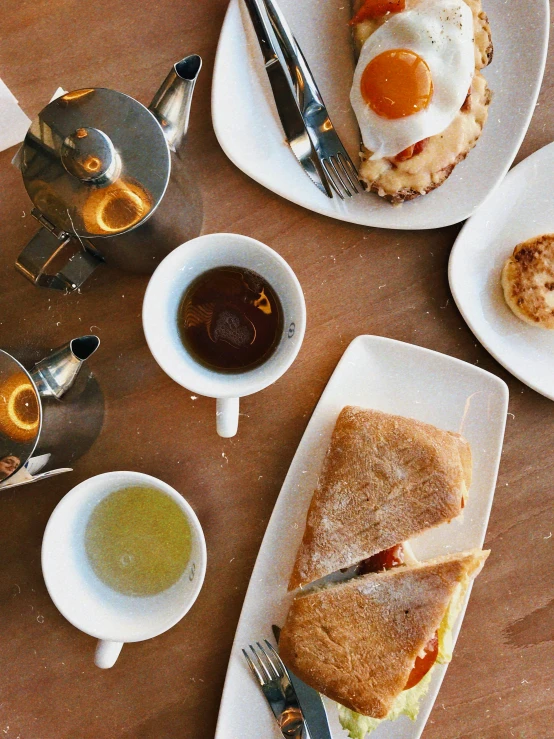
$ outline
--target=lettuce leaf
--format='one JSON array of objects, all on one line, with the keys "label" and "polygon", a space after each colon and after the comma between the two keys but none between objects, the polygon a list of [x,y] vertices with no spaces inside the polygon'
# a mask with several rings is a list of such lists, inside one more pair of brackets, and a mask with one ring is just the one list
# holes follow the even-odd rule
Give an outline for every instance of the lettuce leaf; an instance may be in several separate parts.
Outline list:
[{"label": "lettuce leaf", "polygon": [[386,718],[381,720],[360,715],[344,707],[339,704],[339,719],[342,726],[348,732],[351,739],[363,739],[384,720],[395,720],[402,715],[406,715],[414,721],[418,714],[420,701],[427,692],[434,667],[413,687],[400,693],[396,698]]},{"label": "lettuce leaf", "polygon": [[[402,715],[407,715],[411,720],[415,720],[419,712],[420,702],[428,690],[434,668],[434,665],[420,682],[409,690],[402,691],[396,698],[386,718],[378,719],[361,715],[350,710],[339,704],[339,719],[342,726],[348,733],[350,739],[363,739],[375,729],[376,729],[383,720],[395,720]],[[461,610],[468,587],[471,579],[466,575],[456,588],[438,630],[438,636],[439,648],[436,662],[440,664],[448,663],[452,657],[452,629]]]},{"label": "lettuce leaf", "polygon": [[437,659],[438,664],[442,664],[450,662],[452,658],[453,645],[452,640],[452,630],[455,622],[462,608],[465,596],[471,580],[466,574],[463,580],[460,581],[455,590],[438,630],[438,637],[439,647]]}]

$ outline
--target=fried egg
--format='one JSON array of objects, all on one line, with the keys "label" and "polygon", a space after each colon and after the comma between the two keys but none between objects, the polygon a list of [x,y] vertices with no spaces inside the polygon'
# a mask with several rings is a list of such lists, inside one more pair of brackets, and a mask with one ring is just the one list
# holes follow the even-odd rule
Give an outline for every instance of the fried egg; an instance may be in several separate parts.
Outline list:
[{"label": "fried egg", "polygon": [[351,102],[358,121],[364,145],[372,154],[372,159],[395,156],[409,147],[424,139],[440,133],[448,127],[464,103],[474,72],[474,37],[472,12],[464,0],[423,0],[411,9],[393,15],[368,38],[361,50],[355,72],[351,95]]}]

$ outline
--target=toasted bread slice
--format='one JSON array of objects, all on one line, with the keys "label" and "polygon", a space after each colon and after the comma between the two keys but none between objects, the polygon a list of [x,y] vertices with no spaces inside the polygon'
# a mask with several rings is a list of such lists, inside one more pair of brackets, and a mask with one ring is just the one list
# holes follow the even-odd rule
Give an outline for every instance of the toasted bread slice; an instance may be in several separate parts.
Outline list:
[{"label": "toasted bread slice", "polygon": [[451,520],[461,512],[464,499],[471,482],[471,451],[468,443],[459,435],[416,420],[347,405],[339,414],[320,477],[309,508],[304,535],[289,583],[290,590],[310,583],[340,569],[347,568],[381,551],[400,543],[425,530]]},{"label": "toasted bread slice", "polygon": [[548,329],[554,329],[554,234],[546,234],[528,240],[516,246],[512,255],[507,261],[502,272],[502,285],[506,302],[515,315],[529,324]]},{"label": "toasted bread slice", "polygon": [[[358,174],[368,189],[396,204],[412,199],[429,192],[442,184],[448,177],[458,163],[464,159],[477,142],[485,124],[492,95],[485,79],[479,71],[491,62],[493,54],[491,31],[486,13],[482,9],[481,0],[464,0],[472,11],[474,21],[475,73],[469,94],[461,109],[449,126],[443,132],[428,138],[422,151],[403,161],[386,158],[371,160],[371,153],[362,144],[360,153],[361,163]],[[391,15],[364,21],[353,26],[353,39],[356,58],[365,42]],[[420,0],[406,0],[406,10],[416,6]],[[364,0],[354,0],[353,9],[355,15]]]},{"label": "toasted bread slice", "polygon": [[293,602],[280,636],[279,651],[287,667],[311,687],[355,712],[380,719],[387,717],[396,697],[406,686],[417,657],[437,632],[458,584],[478,575],[488,555],[486,551],[474,550],[469,552],[442,557],[410,567],[403,567],[365,576],[298,596]]}]

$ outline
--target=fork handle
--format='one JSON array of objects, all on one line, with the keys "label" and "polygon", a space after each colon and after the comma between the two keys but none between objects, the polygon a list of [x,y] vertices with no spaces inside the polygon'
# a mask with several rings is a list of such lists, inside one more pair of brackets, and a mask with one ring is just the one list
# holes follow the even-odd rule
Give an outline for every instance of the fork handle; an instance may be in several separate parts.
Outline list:
[{"label": "fork handle", "polygon": [[304,721],[303,720],[302,725],[298,726],[294,735],[294,739],[310,739],[310,736],[306,725]]},{"label": "fork handle", "polygon": [[283,736],[292,739],[311,739],[305,722],[298,707],[282,713],[279,723]]}]

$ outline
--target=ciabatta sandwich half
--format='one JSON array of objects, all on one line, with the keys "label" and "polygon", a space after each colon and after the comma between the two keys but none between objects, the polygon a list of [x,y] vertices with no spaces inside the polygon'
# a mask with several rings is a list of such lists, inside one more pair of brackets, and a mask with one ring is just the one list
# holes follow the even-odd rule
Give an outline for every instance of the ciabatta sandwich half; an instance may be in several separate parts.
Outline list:
[{"label": "ciabatta sandwich half", "polygon": [[468,442],[460,435],[417,420],[347,405],[339,414],[319,480],[308,510],[305,529],[289,583],[289,590],[307,585],[336,571],[348,568],[404,542],[428,529],[450,521],[460,514],[465,504],[471,482],[471,452]]},{"label": "ciabatta sandwich half", "polygon": [[298,595],[291,606],[280,638],[279,651],[287,667],[311,687],[339,703],[341,723],[354,736],[362,737],[382,720],[395,718],[403,712],[415,719],[422,695],[426,692],[435,664],[450,661],[452,646],[450,632],[462,605],[464,596],[471,581],[481,570],[489,552],[477,550],[441,557],[425,562],[367,575]]}]

